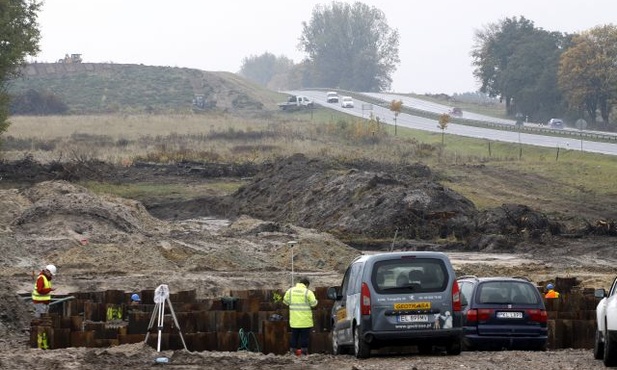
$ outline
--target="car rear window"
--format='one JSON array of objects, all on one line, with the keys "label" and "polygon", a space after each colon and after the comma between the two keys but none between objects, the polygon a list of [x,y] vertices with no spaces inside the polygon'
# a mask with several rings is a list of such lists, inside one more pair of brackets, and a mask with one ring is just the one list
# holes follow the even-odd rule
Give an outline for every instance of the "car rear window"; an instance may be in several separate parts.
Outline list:
[{"label": "car rear window", "polygon": [[490,282],[484,282],[479,284],[475,298],[477,303],[484,304],[527,304],[531,305],[538,304],[540,299],[536,287],[529,283],[518,281],[492,281]]},{"label": "car rear window", "polygon": [[373,268],[371,280],[376,291],[382,294],[397,294],[413,292],[443,292],[447,287],[449,278],[448,271],[445,264],[441,259],[431,258],[402,258],[376,262]]}]

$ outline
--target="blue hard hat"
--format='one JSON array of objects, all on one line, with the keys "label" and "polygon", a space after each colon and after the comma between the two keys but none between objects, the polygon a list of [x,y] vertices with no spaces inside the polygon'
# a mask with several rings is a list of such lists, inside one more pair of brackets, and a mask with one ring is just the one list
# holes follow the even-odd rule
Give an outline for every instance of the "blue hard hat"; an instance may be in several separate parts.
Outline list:
[{"label": "blue hard hat", "polygon": [[550,290],[553,289],[554,289],[554,285],[551,283],[549,283],[546,288]]},{"label": "blue hard hat", "polygon": [[132,301],[139,302],[141,301],[139,295],[135,293],[136,294],[132,294],[131,299]]}]

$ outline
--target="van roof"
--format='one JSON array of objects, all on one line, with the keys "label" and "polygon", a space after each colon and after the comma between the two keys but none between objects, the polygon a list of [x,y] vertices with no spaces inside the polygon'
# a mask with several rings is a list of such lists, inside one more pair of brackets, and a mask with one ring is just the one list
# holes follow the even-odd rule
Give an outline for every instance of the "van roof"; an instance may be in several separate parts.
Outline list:
[{"label": "van roof", "polygon": [[449,259],[446,254],[442,252],[428,251],[406,251],[402,252],[386,252],[370,254],[366,254],[358,257],[353,262],[359,261],[364,262],[371,260],[378,260],[391,259],[405,257],[411,257],[413,256],[421,258],[432,258]]}]

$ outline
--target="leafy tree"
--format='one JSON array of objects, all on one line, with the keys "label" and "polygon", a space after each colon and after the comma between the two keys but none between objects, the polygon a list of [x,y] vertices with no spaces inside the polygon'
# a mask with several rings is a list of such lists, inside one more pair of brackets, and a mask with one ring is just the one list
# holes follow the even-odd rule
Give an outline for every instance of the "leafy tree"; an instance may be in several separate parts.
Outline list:
[{"label": "leafy tree", "polygon": [[566,111],[566,106],[557,82],[557,72],[560,56],[563,50],[561,46],[564,42],[564,36],[558,33],[549,33],[542,30],[538,30],[526,40],[522,40],[520,45],[508,64],[506,74],[513,100],[512,113],[525,115],[537,121],[545,121],[559,112]]},{"label": "leafy tree", "polygon": [[573,107],[586,111],[592,122],[596,122],[598,109],[604,122],[608,124],[613,104],[617,101],[617,27],[613,25],[605,25],[596,27],[573,38],[572,45],[561,57],[558,75],[559,84],[563,90],[569,104]]},{"label": "leafy tree", "polygon": [[392,100],[390,104],[389,109],[394,113],[395,133],[395,137],[397,133],[397,120],[398,116],[402,110],[402,106],[403,104],[402,100]]},{"label": "leafy tree", "polygon": [[444,144],[444,140],[445,130],[450,122],[451,118],[449,114],[445,113],[444,113],[439,116],[438,125],[437,127],[442,130],[442,147]]},{"label": "leafy tree", "polygon": [[0,134],[6,131],[9,125],[7,119],[10,99],[7,90],[7,84],[10,78],[18,76],[19,72],[19,68],[25,61],[26,55],[34,55],[39,51],[38,44],[40,37],[40,33],[38,29],[37,18],[37,12],[40,8],[41,4],[35,0],[0,0]]},{"label": "leafy tree", "polygon": [[243,59],[241,68],[239,72],[240,75],[263,86],[276,90],[288,87],[287,78],[294,64],[292,60],[284,56],[276,57],[273,53],[266,52],[259,56],[251,56]]},{"label": "leafy tree", "polygon": [[491,24],[482,31],[476,31],[474,48],[472,52],[475,76],[481,83],[480,91],[487,93],[493,97],[497,96],[505,101],[508,114],[522,113],[532,116],[543,116],[550,115],[553,111],[562,109],[562,101],[556,81],[556,74],[559,57],[563,49],[566,37],[559,33],[550,33],[541,29],[535,28],[533,22],[523,17],[518,18],[507,18],[496,24]]},{"label": "leafy tree", "polygon": [[331,87],[359,91],[382,91],[390,88],[392,81],[391,75],[400,61],[398,54],[399,36],[398,31],[389,27],[382,11],[359,2],[351,4],[335,1],[328,5],[317,5],[313,10],[310,22],[303,22],[303,32],[300,38],[300,49],[308,54],[307,61],[311,65],[309,85],[305,87]]}]

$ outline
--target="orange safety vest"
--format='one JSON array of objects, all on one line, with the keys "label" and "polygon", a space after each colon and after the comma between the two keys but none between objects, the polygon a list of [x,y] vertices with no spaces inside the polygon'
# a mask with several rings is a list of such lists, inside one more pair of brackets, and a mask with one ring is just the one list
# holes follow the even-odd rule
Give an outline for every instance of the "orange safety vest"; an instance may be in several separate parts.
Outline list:
[{"label": "orange safety vest", "polygon": [[559,293],[554,290],[550,290],[545,294],[545,298],[551,299],[553,298],[557,298],[559,297]]},{"label": "orange safety vest", "polygon": [[51,282],[44,274],[40,274],[35,281],[34,286],[32,293],[32,300],[35,302],[47,302],[51,301],[51,293],[43,294],[38,293],[37,284],[38,279],[42,278],[44,283],[44,288],[51,289]]}]

